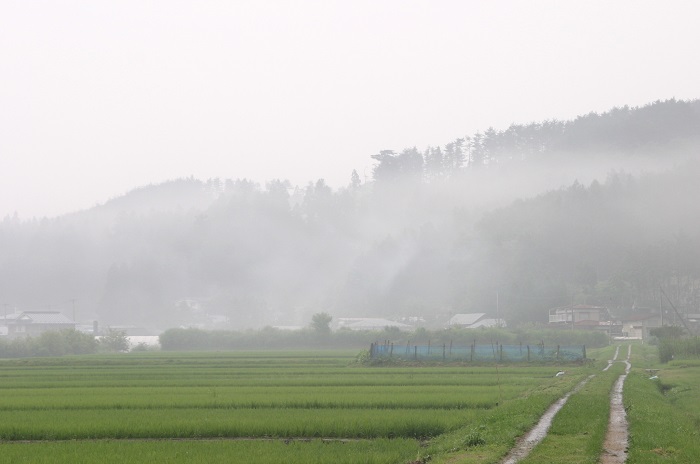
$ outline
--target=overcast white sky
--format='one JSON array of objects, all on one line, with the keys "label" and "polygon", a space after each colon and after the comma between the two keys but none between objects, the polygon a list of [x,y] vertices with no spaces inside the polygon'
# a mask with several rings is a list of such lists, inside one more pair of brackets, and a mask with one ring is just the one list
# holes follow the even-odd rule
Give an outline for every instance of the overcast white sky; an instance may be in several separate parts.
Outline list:
[{"label": "overcast white sky", "polygon": [[441,145],[479,130],[553,118],[565,119],[622,105],[642,105],[658,99],[700,97],[700,62],[698,58],[700,3],[693,1],[456,1],[359,0],[219,1],[120,1],[0,0],[0,218],[17,211],[22,219],[88,208],[139,186],[180,177],[249,178],[260,182],[283,177],[301,185],[321,177],[334,187],[348,184],[352,170],[371,175],[371,156],[380,150]]}]

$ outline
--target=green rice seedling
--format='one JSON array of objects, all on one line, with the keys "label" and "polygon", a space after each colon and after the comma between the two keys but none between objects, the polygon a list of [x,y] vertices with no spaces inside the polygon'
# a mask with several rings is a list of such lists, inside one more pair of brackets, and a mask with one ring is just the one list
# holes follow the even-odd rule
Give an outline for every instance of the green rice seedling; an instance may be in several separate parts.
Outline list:
[{"label": "green rice seedling", "polygon": [[[407,462],[428,448],[416,450],[417,439],[432,438],[430,448],[440,453],[456,448],[472,451],[495,450],[495,456],[538,416],[539,412],[587,373],[588,366],[569,366],[566,379],[552,378],[559,365],[480,366],[419,366],[361,367],[352,364],[352,356],[323,353],[140,353],[135,356],[92,356],[55,359],[0,361],[0,440],[49,440],[36,449],[52,444],[61,445],[70,440],[90,448],[94,440],[109,439],[121,446],[135,440],[171,444],[173,439],[213,438],[285,438],[293,443],[320,437],[356,440],[371,438],[371,444],[399,443],[401,449],[411,450],[407,459],[390,461],[373,460],[381,451],[345,461],[317,451],[320,461],[309,455],[298,462]],[[247,455],[273,456],[274,440],[265,440],[247,450],[245,462],[280,462],[279,457],[251,461]],[[339,456],[346,449],[338,445]],[[315,449],[310,445],[299,449]]]},{"label": "green rice seedling", "polygon": [[473,387],[466,396],[464,387],[451,385],[370,387],[365,386],[343,387],[334,386],[288,387],[229,387],[225,386],[209,387],[154,387],[90,388],[19,389],[8,391],[0,399],[0,411],[48,409],[122,409],[251,408],[346,409],[351,408],[386,409],[446,409],[491,408],[496,406],[499,400],[516,397],[524,390],[519,386],[505,385],[499,391],[489,387]]},{"label": "green rice seedling", "polygon": [[35,464],[91,464],[96,462],[110,464],[166,462],[172,464],[210,464],[240,462],[255,464],[314,464],[336,463],[341,464],[391,464],[407,462],[419,453],[419,442],[415,440],[387,439],[351,441],[292,440],[200,440],[174,441],[170,440],[144,441],[114,440],[0,444],[0,452],[5,462]]},{"label": "green rice seedling", "polygon": [[0,390],[16,388],[93,387],[114,386],[118,387],[141,386],[217,386],[226,385],[255,386],[260,385],[281,386],[336,385],[348,386],[363,385],[371,386],[380,385],[440,385],[495,386],[504,380],[513,385],[536,384],[540,379],[551,376],[552,367],[534,368],[530,371],[510,368],[501,368],[506,374],[502,379],[497,379],[495,368],[477,370],[463,369],[408,368],[402,369],[368,369],[288,367],[285,371],[274,368],[207,367],[156,365],[152,366],[123,366],[96,368],[57,368],[33,367],[29,369],[0,369]]},{"label": "green rice seedling", "polygon": [[12,411],[3,412],[3,420],[0,424],[0,440],[54,440],[108,438],[189,438],[216,437],[329,437],[352,438],[401,437],[419,438],[436,436],[459,427],[478,416],[480,410],[426,410],[306,409],[217,409],[143,410],[113,409],[112,410]]}]

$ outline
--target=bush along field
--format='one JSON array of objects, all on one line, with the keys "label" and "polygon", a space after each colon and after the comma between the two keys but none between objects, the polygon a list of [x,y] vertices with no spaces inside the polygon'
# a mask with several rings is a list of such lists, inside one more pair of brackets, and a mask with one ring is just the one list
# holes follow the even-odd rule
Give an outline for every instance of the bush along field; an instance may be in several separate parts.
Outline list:
[{"label": "bush along field", "polygon": [[10,462],[94,462],[99,455],[99,462],[230,462],[234,458],[242,462],[339,462],[402,463],[422,461],[466,449],[478,450],[486,463],[503,455],[519,435],[533,425],[548,406],[594,369],[589,365],[570,365],[566,377],[554,377],[560,365],[398,366],[369,367],[355,362],[356,352],[142,353],[22,359],[0,361],[0,453]]}]

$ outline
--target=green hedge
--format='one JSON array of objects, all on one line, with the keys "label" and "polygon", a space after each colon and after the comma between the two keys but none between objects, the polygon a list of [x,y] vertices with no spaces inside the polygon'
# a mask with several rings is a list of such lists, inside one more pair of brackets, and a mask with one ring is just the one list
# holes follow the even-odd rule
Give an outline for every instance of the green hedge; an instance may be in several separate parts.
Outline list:
[{"label": "green hedge", "polygon": [[697,336],[692,338],[659,338],[659,356],[660,362],[665,363],[674,359],[700,358],[700,340]]},{"label": "green hedge", "polygon": [[395,328],[379,331],[360,331],[340,330],[329,333],[322,333],[309,329],[289,331],[267,327],[261,330],[237,331],[209,331],[193,328],[181,328],[169,329],[160,335],[160,343],[163,350],[171,351],[206,350],[317,348],[358,349],[369,348],[370,343],[387,341],[403,345],[407,344],[462,345],[499,343],[508,345],[527,344],[534,345],[543,343],[547,345],[585,345],[589,347],[599,347],[608,345],[608,337],[604,333],[592,331],[566,331],[547,329],[463,329],[429,330],[418,328],[411,332],[402,332]]},{"label": "green hedge", "polygon": [[71,329],[45,332],[36,337],[26,337],[11,339],[4,339],[0,338],[0,358],[9,358],[55,356],[86,354],[95,353],[98,348],[98,344],[93,335],[87,334]]}]

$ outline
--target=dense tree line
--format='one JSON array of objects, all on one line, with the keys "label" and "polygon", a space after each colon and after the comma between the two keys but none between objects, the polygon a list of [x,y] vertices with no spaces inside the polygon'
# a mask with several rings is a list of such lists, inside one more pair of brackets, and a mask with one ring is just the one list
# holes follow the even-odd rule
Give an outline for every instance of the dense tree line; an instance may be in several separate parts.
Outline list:
[{"label": "dense tree line", "polygon": [[0,338],[0,358],[47,357],[71,355],[93,354],[99,352],[115,353],[129,351],[129,343],[124,331],[111,330],[98,340],[91,334],[85,333],[72,329],[57,331],[48,331],[36,336],[32,336],[9,339]]},{"label": "dense tree line", "polygon": [[[96,208],[53,219],[20,220],[9,216],[0,223],[0,302],[21,310],[53,308],[70,314],[75,299],[79,320],[98,318],[104,324],[144,325],[163,328],[207,323],[233,329],[271,325],[308,324],[314,314],[326,312],[333,316],[423,317],[428,326],[441,326],[454,312],[499,312],[513,322],[546,320],[548,308],[577,301],[617,308],[660,307],[662,286],[683,311],[698,308],[700,229],[693,200],[700,196],[696,158],[700,147],[700,103],[671,100],[636,108],[621,108],[568,121],[545,121],[461,137],[441,147],[378,152],[372,181],[363,183],[355,171],[345,187],[333,190],[322,179],[300,188],[280,179],[262,185],[243,179],[184,179],[141,188]],[[612,160],[653,167],[648,174],[616,172]],[[207,319],[214,315],[229,317],[229,322]]]},{"label": "dense tree line", "polygon": [[259,330],[236,331],[226,330],[205,330],[190,328],[168,329],[159,336],[162,349],[168,351],[186,351],[199,350],[204,351],[246,349],[306,349],[325,348],[368,349],[371,343],[393,343],[397,348],[416,345],[429,345],[439,347],[443,345],[465,347],[473,343],[487,345],[499,343],[509,345],[536,345],[543,343],[548,346],[565,345],[584,345],[589,348],[608,345],[608,338],[605,333],[596,331],[580,331],[537,329],[530,327],[513,330],[496,328],[473,330],[466,329],[430,330],[419,328],[413,331],[403,332],[394,327],[379,331],[358,331],[342,330],[327,332],[307,328],[300,331],[285,331],[267,327]]},{"label": "dense tree line", "polygon": [[495,165],[531,163],[535,162],[548,164],[575,159],[584,156],[607,156],[612,154],[630,156],[664,156],[673,151],[697,145],[700,139],[700,100],[687,101],[673,100],[659,101],[640,107],[631,108],[627,106],[599,114],[593,112],[570,121],[559,121],[555,120],[526,124],[514,124],[503,130],[496,130],[492,127],[482,132],[456,139],[442,147],[428,147],[421,153],[415,147],[404,149],[399,154],[387,149],[372,157],[379,162],[374,169],[374,179],[379,182],[401,178],[434,182],[457,176],[467,168],[482,168]]}]

